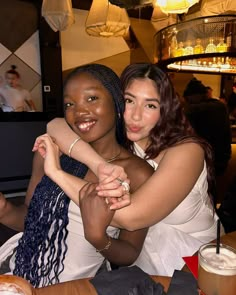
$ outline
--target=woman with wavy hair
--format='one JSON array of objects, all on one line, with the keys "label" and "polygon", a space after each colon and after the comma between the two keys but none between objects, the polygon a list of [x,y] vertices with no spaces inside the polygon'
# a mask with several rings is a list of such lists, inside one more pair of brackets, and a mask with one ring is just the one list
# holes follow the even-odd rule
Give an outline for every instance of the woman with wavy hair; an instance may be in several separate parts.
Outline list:
[{"label": "woman with wavy hair", "polygon": [[[119,183],[119,167],[106,163],[97,155],[82,141],[78,141],[74,147],[71,156],[85,163],[90,167],[99,171],[100,185],[89,184],[85,186],[80,193],[80,203],[84,225],[89,228],[89,219],[92,209],[96,207],[97,223],[102,222],[104,214],[99,215],[98,198],[118,197],[118,202],[110,205],[110,209],[117,209],[110,224],[132,231],[150,226],[141,254],[135,263],[148,273],[172,276],[174,269],[181,269],[184,264],[182,257],[193,255],[201,245],[216,238],[217,216],[214,210],[212,199],[212,193],[214,189],[214,172],[212,168],[212,154],[210,146],[202,139],[196,136],[185,116],[181,105],[167,74],[155,65],[147,63],[138,63],[127,66],[121,75],[121,82],[125,104],[124,121],[125,119],[127,138],[133,143],[132,148],[133,152],[140,157],[146,159],[155,169],[154,173],[140,188],[130,195],[122,193]],[[67,154],[72,141],[76,138],[62,119],[55,119],[47,125],[49,134],[54,137],[61,150]],[[80,180],[72,180],[68,175],[64,175],[67,179],[64,188],[70,196],[75,195],[84,183]],[[51,164],[49,170],[53,168],[52,153],[48,152],[47,162]],[[54,176],[59,185],[63,185],[59,177]]]}]

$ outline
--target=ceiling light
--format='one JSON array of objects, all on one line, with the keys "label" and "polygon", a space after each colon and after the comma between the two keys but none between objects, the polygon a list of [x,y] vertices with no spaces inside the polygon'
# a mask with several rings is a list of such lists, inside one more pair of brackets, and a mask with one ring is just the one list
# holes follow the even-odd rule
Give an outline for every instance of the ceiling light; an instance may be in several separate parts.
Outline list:
[{"label": "ceiling light", "polygon": [[86,22],[85,26],[86,28],[86,32],[90,35],[95,36],[108,37],[115,36],[113,37],[120,36],[126,36],[129,30],[130,22],[127,12],[124,8],[121,8],[116,5],[111,4],[108,0],[93,0]]},{"label": "ceiling light", "polygon": [[187,13],[189,8],[195,4],[199,2],[199,0],[156,0],[152,2],[154,2],[154,6],[159,6],[164,13],[168,14],[172,13],[176,14],[180,14]]},{"label": "ceiling light", "polygon": [[45,19],[52,30],[56,32],[65,30],[71,25],[75,22],[75,21],[72,9],[72,5],[71,0],[57,1],[59,0],[43,0],[41,12],[42,15]]}]

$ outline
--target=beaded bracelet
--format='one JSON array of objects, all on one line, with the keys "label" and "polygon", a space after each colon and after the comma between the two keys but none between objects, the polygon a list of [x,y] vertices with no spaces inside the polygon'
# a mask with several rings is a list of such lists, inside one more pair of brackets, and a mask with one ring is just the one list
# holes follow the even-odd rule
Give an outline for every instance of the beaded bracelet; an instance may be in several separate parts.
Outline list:
[{"label": "beaded bracelet", "polygon": [[69,149],[68,153],[69,157],[71,157],[71,153],[74,146],[81,138],[82,137],[79,137],[75,139],[70,146]]},{"label": "beaded bracelet", "polygon": [[108,242],[104,248],[99,250],[97,249],[96,248],[96,252],[100,253],[104,251],[104,250],[108,250],[110,247],[112,243],[111,241],[111,237],[108,235],[107,234],[108,240]]}]

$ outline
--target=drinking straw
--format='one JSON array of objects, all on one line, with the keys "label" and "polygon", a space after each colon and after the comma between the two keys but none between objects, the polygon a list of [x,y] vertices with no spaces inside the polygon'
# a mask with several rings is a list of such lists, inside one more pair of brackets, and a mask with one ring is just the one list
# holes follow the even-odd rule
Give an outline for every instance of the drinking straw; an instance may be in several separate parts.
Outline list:
[{"label": "drinking straw", "polygon": [[220,252],[220,219],[218,219],[217,222],[217,233],[216,248],[216,254],[219,254]]}]

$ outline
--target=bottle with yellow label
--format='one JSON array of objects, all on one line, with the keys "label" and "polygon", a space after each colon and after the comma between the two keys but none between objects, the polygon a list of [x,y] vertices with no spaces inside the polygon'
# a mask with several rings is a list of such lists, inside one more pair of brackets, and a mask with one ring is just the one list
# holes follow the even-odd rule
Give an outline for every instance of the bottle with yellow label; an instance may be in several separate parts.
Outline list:
[{"label": "bottle with yellow label", "polygon": [[227,45],[224,41],[224,38],[220,38],[220,42],[218,43],[216,48],[217,52],[227,52]]},{"label": "bottle with yellow label", "polygon": [[184,46],[183,42],[179,42],[178,47],[175,52],[175,57],[183,56],[184,54]]},{"label": "bottle with yellow label", "polygon": [[215,39],[211,38],[209,39],[209,43],[206,48],[205,53],[212,53],[216,52],[216,45],[214,44],[214,40]]},{"label": "bottle with yellow label", "polygon": [[202,39],[198,38],[196,40],[196,45],[194,47],[194,54],[199,54],[204,53],[204,49],[202,45],[201,44],[201,40]]},{"label": "bottle with yellow label", "polygon": [[184,55],[192,55],[194,51],[193,50],[192,43],[189,39],[187,42],[187,45],[184,49]]}]

